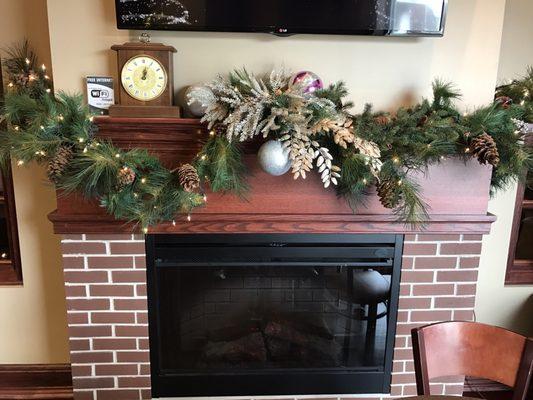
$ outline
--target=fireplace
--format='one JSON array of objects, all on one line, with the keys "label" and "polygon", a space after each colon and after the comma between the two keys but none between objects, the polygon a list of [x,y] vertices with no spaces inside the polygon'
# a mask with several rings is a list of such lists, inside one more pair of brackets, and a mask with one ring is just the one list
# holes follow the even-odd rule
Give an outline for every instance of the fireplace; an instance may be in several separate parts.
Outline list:
[{"label": "fireplace", "polygon": [[149,308],[152,391],[154,397],[191,396],[214,396],[355,393],[389,393],[398,302],[403,235],[152,235],[147,237],[148,298]]}]

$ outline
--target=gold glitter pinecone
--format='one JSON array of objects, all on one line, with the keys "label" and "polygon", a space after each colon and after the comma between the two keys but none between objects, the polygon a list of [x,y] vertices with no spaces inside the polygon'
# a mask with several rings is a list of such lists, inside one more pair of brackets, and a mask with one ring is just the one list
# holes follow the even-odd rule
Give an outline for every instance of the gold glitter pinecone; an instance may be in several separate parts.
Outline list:
[{"label": "gold glitter pinecone", "polygon": [[185,191],[190,192],[194,191],[194,190],[199,188],[200,180],[196,169],[192,165],[188,164],[183,164],[185,165],[180,166],[177,171],[180,185],[182,186]]},{"label": "gold glitter pinecone", "polygon": [[132,169],[128,167],[124,167],[119,170],[119,171],[117,175],[117,184],[116,186],[119,191],[125,188],[130,185],[135,181],[136,175],[135,171]]},{"label": "gold glitter pinecone", "polygon": [[68,165],[72,160],[74,156],[74,149],[70,146],[60,146],[56,152],[53,158],[48,162],[47,169],[47,174],[50,181],[57,184],[60,180],[64,172]]},{"label": "gold glitter pinecone", "polygon": [[389,117],[386,115],[380,115],[375,117],[375,122],[379,125],[387,125],[391,121]]},{"label": "gold glitter pinecone", "polygon": [[385,208],[392,209],[398,206],[402,198],[401,193],[397,190],[398,186],[397,183],[391,180],[383,180],[377,184],[377,193],[381,203]]},{"label": "gold glitter pinecone", "polygon": [[499,165],[500,160],[498,151],[497,146],[494,140],[490,135],[486,133],[486,132],[472,139],[471,146],[472,154],[477,157],[481,164],[490,164],[495,167]]}]

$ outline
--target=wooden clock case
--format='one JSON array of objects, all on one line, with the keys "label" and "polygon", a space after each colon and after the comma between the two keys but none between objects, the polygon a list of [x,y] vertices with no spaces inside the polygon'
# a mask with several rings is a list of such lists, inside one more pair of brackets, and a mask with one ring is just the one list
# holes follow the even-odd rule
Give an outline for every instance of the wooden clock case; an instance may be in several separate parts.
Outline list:
[{"label": "wooden clock case", "polygon": [[[180,111],[179,107],[173,105],[174,94],[173,83],[173,54],[177,52],[174,47],[156,43],[129,42],[124,44],[111,46],[111,49],[117,52],[119,83],[118,100],[118,104],[110,107],[109,114],[114,117],[144,117],[148,118],[167,117],[180,117]],[[150,56],[158,60],[165,69],[167,73],[167,84],[163,93],[158,97],[150,101],[144,101],[135,99],[128,94],[121,83],[121,72],[125,64],[133,57],[142,55]]]}]

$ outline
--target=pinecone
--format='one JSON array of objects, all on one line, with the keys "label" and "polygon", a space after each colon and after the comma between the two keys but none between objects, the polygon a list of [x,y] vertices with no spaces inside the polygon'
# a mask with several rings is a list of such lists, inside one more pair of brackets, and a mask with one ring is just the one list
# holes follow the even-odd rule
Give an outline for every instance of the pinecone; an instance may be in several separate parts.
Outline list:
[{"label": "pinecone", "polygon": [[48,163],[47,170],[47,174],[50,181],[57,184],[60,180],[63,173],[74,156],[74,151],[72,147],[64,145],[59,147],[54,156]]},{"label": "pinecone", "polygon": [[379,125],[385,125],[389,123],[390,122],[390,118],[388,116],[384,115],[380,115],[376,117],[375,118],[375,122]]},{"label": "pinecone", "polygon": [[419,120],[417,124],[417,127],[421,127],[425,125],[429,119],[430,118],[426,115],[423,115]]},{"label": "pinecone", "polygon": [[116,187],[118,191],[122,190],[133,183],[135,181],[136,175],[135,171],[128,167],[124,167],[119,170],[119,171],[117,175],[117,182]]},{"label": "pinecone", "polygon": [[225,136],[227,132],[227,127],[221,123],[218,123],[214,125],[212,131],[218,136]]},{"label": "pinecone", "polygon": [[185,165],[180,166],[177,171],[180,184],[186,192],[191,192],[198,188],[200,183],[199,177],[196,169],[192,165],[188,164],[183,164]]},{"label": "pinecone", "polygon": [[402,198],[401,194],[397,189],[397,183],[393,181],[389,180],[383,180],[377,184],[377,193],[381,203],[385,208],[392,209],[398,206]]},{"label": "pinecone", "polygon": [[476,156],[481,164],[490,164],[495,167],[499,165],[500,160],[498,151],[497,146],[494,140],[490,135],[486,133],[486,132],[472,139],[471,144],[471,150],[473,155]]}]

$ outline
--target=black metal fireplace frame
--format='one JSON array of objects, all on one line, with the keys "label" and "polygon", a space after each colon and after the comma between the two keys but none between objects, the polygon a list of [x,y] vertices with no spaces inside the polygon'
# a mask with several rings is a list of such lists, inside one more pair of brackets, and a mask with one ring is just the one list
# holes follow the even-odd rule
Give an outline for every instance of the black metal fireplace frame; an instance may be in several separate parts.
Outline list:
[{"label": "black metal fireplace frame", "polygon": [[[298,395],[390,393],[393,354],[396,328],[403,246],[403,235],[385,234],[274,234],[199,234],[197,235],[146,235],[147,275],[151,373],[152,394],[153,398],[164,397],[231,396],[260,395]],[[161,263],[156,268],[156,258],[170,249],[182,248],[185,260],[190,249],[196,246],[208,247],[212,245],[219,248],[243,247],[247,245],[260,246],[268,253],[269,248],[274,252],[281,247],[301,247],[308,250],[314,246],[343,248],[361,246],[372,249],[372,245],[388,246],[389,255],[393,254],[392,263],[391,290],[389,307],[384,370],[356,371],[347,369],[327,371],[327,369],[279,370],[235,372],[197,373],[171,373],[160,370],[160,351],[157,274],[158,268],[164,268]],[[375,254],[376,258],[383,257],[383,254]]]}]

